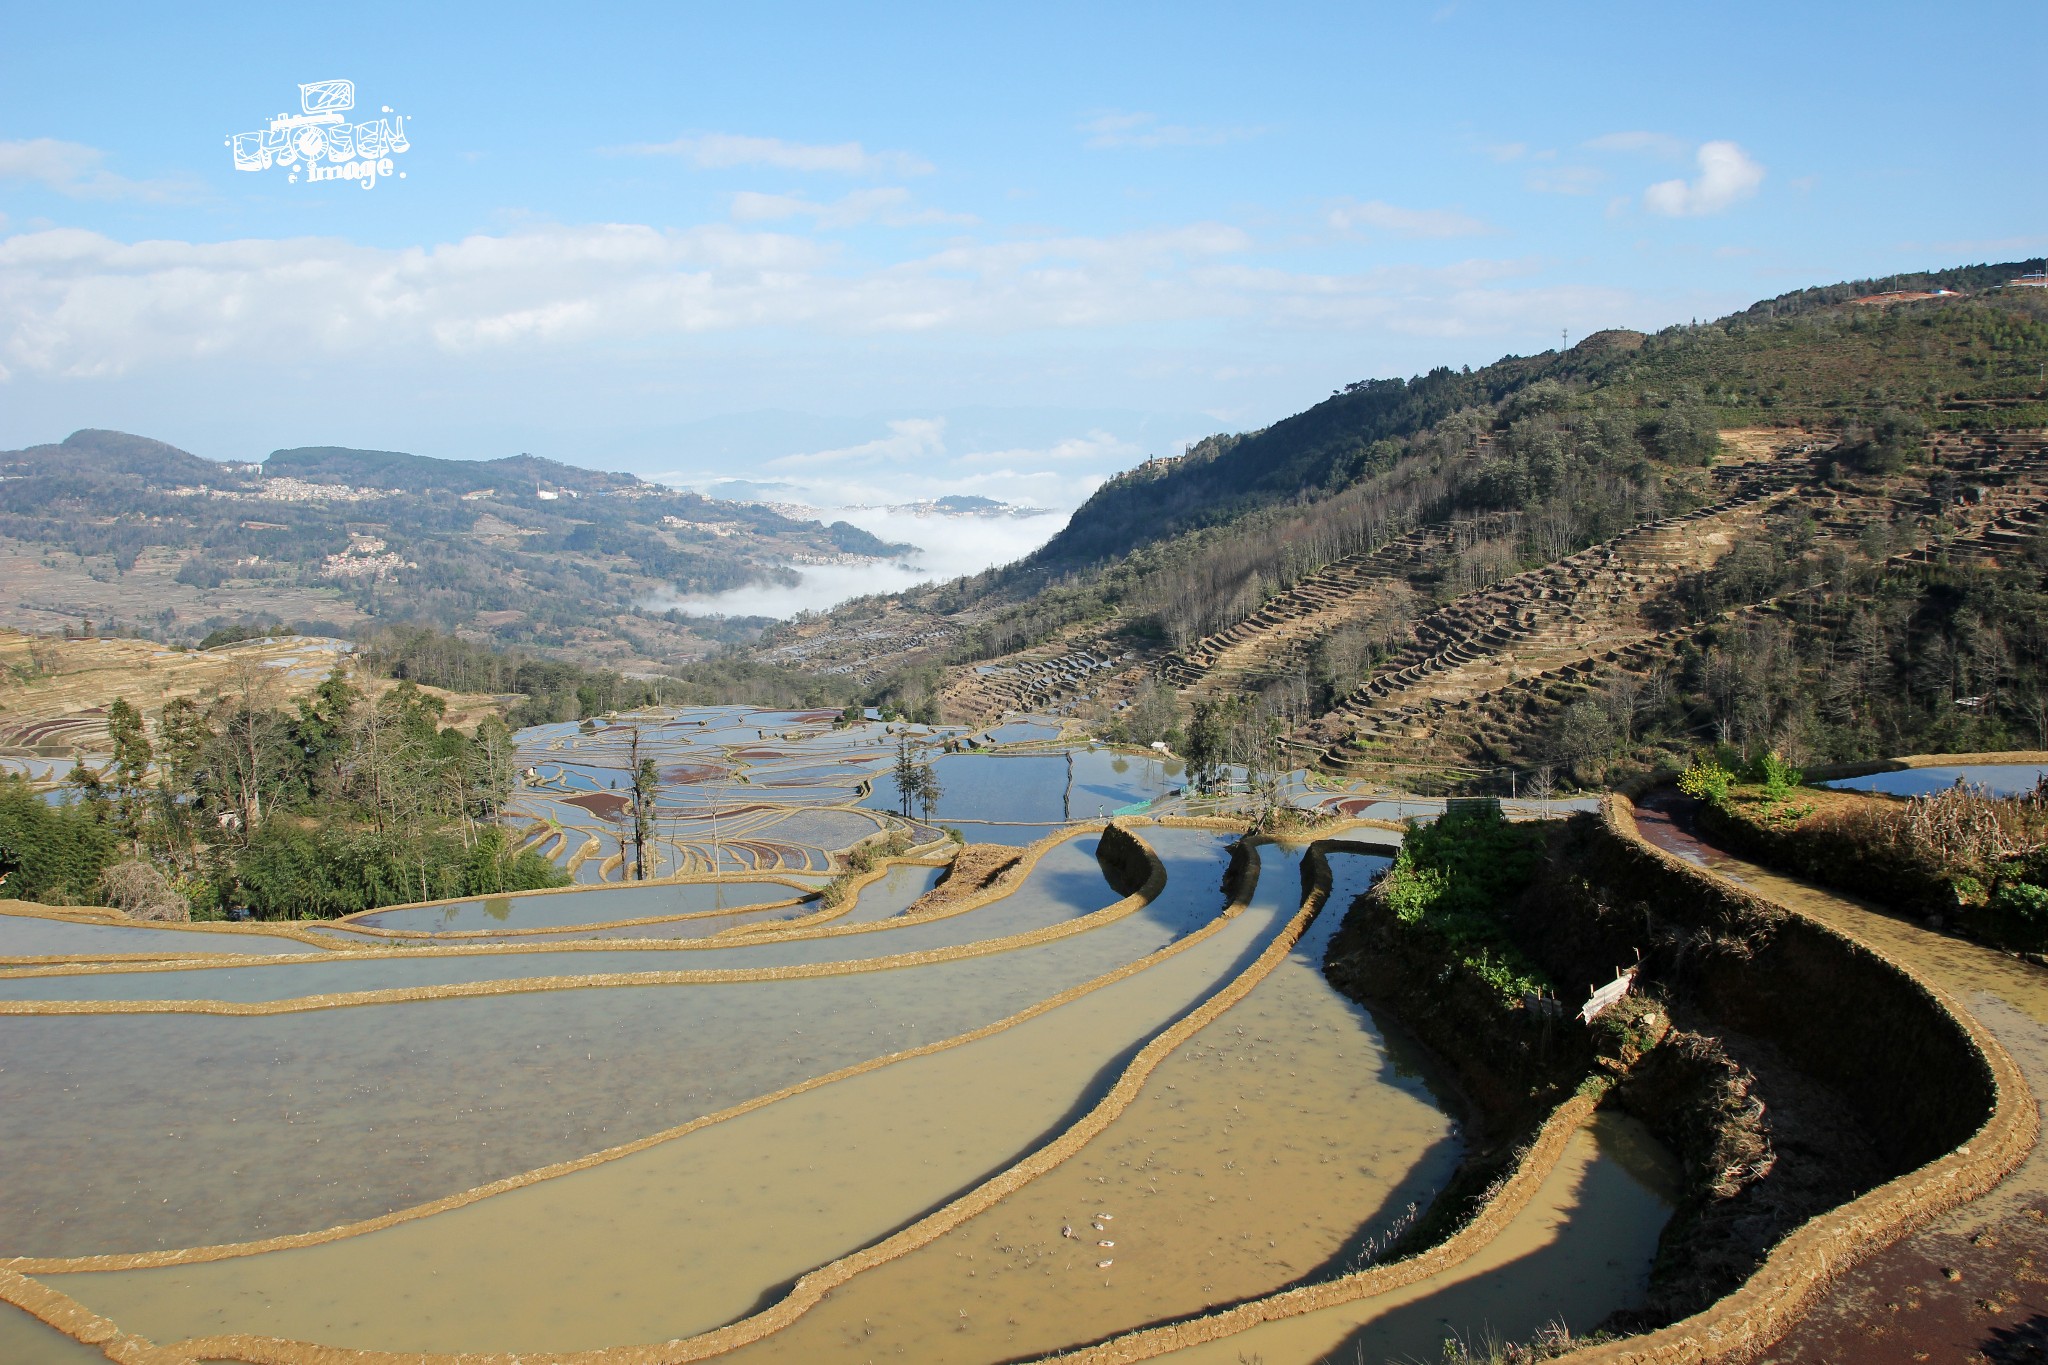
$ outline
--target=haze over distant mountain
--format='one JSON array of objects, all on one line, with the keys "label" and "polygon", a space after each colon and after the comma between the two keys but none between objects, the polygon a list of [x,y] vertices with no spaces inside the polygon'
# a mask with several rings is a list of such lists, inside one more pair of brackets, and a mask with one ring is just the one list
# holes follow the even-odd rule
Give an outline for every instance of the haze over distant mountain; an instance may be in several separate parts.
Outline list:
[{"label": "haze over distant mountain", "polygon": [[849,522],[794,519],[754,503],[715,500],[638,478],[525,455],[475,462],[333,446],[278,450],[260,465],[207,460],[150,437],[85,429],[57,443],[0,453],[0,624],[35,630],[135,628],[167,639],[195,639],[224,624],[281,623],[323,633],[353,633],[375,624],[428,623],[482,639],[643,671],[685,660],[758,629],[759,623],[698,619],[711,611],[693,604],[746,585],[795,586],[806,571],[894,565],[917,553],[915,543],[881,538]]}]

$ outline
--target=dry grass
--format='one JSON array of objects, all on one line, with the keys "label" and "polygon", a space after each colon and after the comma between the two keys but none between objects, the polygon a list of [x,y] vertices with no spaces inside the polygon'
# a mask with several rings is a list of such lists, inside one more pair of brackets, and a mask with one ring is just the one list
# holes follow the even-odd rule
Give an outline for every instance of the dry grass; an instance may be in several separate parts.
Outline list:
[{"label": "dry grass", "polygon": [[[329,660],[312,657],[305,641],[292,637],[251,641],[206,651],[176,649],[147,640],[118,638],[66,639],[0,630],[0,751],[24,752],[37,743],[96,754],[110,748],[101,712],[116,699],[126,699],[154,722],[166,703],[180,697],[204,702],[236,687],[238,674],[247,674],[252,664],[261,666],[286,702],[313,691],[329,669]],[[484,715],[503,712],[497,698],[422,688],[447,703],[444,723],[469,731]],[[375,697],[396,684],[351,669],[353,684]]]}]

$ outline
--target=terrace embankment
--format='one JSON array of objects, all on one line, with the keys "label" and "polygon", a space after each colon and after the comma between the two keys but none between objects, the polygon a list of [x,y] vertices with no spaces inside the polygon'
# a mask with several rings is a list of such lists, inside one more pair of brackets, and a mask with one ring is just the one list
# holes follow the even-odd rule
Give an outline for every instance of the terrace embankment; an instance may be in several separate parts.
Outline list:
[{"label": "terrace embankment", "polygon": [[1593,1027],[1533,996],[1519,1001],[1428,954],[1379,893],[1363,899],[1330,952],[1332,982],[1390,1013],[1438,1055],[1457,1079],[1475,1132],[1470,1165],[1416,1236],[1442,1235],[1476,1207],[1533,1121],[1588,1074],[1615,1077],[1604,1103],[1637,1117],[1680,1158],[1686,1178],[1680,1203],[1664,1233],[1645,1301],[1609,1320],[1610,1330],[1653,1333],[1600,1350],[1618,1359],[1697,1360],[1738,1357],[1779,1337],[1833,1274],[1931,1215],[1977,1195],[2025,1152],[2017,1134],[1985,1129],[2001,1102],[1996,1046],[1907,971],[1833,930],[1643,845],[1618,807],[1575,819],[1553,833],[1529,889],[1499,911],[1512,944],[1568,995],[1636,967],[1633,996]]},{"label": "terrace embankment", "polygon": [[944,874],[934,887],[911,904],[904,913],[906,917],[921,917],[940,913],[967,899],[1006,885],[1021,864],[1021,849],[1001,845],[969,844],[960,849]]},{"label": "terrace embankment", "polygon": [[1724,802],[1696,803],[1665,787],[1644,798],[1653,807],[1685,803],[1701,830],[1721,847],[1778,870],[1875,903],[1887,909],[1997,949],[2038,954],[2048,949],[2048,922],[2028,903],[1985,895],[1985,883],[1998,884],[2000,862],[2036,884],[2048,867],[2048,857],[2036,842],[2047,825],[2037,805],[2027,813],[2009,806],[2002,818],[1993,805],[1960,792],[1947,793],[1945,801],[1976,807],[1958,814],[1984,824],[2010,820],[2015,837],[2006,858],[1973,859],[1961,850],[1936,849],[1942,837],[1899,838],[1908,820],[1904,799],[1881,793],[1801,787],[1790,799],[1779,799],[1756,787],[1733,789]]}]

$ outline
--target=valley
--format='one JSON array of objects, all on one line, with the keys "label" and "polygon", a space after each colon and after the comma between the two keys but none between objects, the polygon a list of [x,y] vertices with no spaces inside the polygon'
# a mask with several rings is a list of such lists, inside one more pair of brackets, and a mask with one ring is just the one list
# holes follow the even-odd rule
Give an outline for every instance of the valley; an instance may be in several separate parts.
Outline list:
[{"label": "valley", "polygon": [[339,448],[281,451],[254,470],[105,431],[7,455],[0,669],[0,1349],[26,1362],[664,1365],[698,1360],[1688,1362],[1915,1358],[2024,1340],[2038,1314],[2041,974],[2048,952],[2048,408],[2048,302],[1972,269],[1794,293],[1706,325],[1589,335],[1571,350],[1352,386],[1268,429],[1212,438],[1107,481],[1054,539],[1022,562],[778,622],[713,622],[647,608],[652,592],[714,589],[841,557],[913,554],[855,530],[523,457],[474,465]]}]

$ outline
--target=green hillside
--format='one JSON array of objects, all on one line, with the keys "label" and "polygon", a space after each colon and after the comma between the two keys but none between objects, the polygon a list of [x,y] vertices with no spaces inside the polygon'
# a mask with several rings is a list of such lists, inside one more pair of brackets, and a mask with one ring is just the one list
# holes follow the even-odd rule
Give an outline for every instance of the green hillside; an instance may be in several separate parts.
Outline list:
[{"label": "green hillside", "polygon": [[[2039,260],[1958,268],[1796,291],[1710,324],[1672,328],[1643,339],[1632,333],[1599,332],[1566,352],[1503,359],[1470,374],[1441,367],[1415,379],[1366,380],[1260,432],[1207,438],[1162,469],[1139,469],[1103,484],[1056,538],[1025,562],[1010,582],[1028,588],[1190,529],[1212,526],[1275,504],[1328,495],[1398,463],[1408,442],[1455,415],[1503,403],[1533,384],[1554,380],[1626,426],[1641,451],[1653,458],[1696,462],[1701,445],[1683,433],[1758,423],[1837,425],[1897,408],[1911,411],[1932,429],[1975,424],[2038,425],[2048,420],[2041,368],[2048,344],[2048,290],[1995,287],[2041,265]],[[1850,305],[1848,300],[1886,290],[1983,289],[1983,293],[1881,308]]]}]

